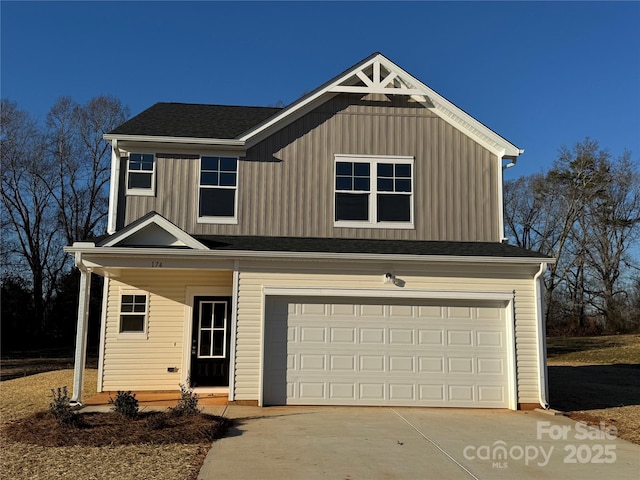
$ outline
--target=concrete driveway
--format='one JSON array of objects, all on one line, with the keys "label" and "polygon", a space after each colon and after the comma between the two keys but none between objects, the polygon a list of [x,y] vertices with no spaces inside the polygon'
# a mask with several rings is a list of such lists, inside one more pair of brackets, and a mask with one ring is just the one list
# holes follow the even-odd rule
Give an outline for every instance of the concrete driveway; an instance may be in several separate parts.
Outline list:
[{"label": "concrete driveway", "polygon": [[581,479],[640,479],[640,446],[615,438],[611,431],[588,429],[565,417],[536,412],[514,412],[501,410],[358,407],[275,407],[264,408],[230,406],[208,411],[237,419],[238,423],[229,436],[214,443],[199,474],[199,480],[228,479],[329,479],[346,480],[369,479]]}]

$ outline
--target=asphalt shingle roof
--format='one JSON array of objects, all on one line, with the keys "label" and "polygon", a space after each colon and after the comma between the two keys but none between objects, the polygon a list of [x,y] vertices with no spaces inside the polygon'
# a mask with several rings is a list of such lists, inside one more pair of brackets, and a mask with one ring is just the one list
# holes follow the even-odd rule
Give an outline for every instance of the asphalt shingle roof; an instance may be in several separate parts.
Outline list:
[{"label": "asphalt shingle roof", "polygon": [[254,236],[193,236],[199,241],[213,250],[269,251],[286,252],[324,252],[347,253],[451,256],[507,257],[512,258],[549,258],[545,255],[511,245],[494,242],[467,242],[433,241],[381,240],[359,239],[325,238],[269,237]]},{"label": "asphalt shingle roof", "polygon": [[257,107],[172,103],[159,102],[152,106],[113,130],[110,134],[157,136],[228,139],[233,139],[269,118],[283,109],[275,107]]}]

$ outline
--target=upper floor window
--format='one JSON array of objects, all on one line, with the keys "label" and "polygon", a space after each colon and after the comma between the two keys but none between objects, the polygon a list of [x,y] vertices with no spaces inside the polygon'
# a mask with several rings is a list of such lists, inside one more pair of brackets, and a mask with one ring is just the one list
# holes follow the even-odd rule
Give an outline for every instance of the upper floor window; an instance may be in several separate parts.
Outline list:
[{"label": "upper floor window", "polygon": [[335,170],[335,226],[387,228],[413,228],[413,157],[392,157],[336,155]]},{"label": "upper floor window", "polygon": [[127,165],[127,194],[134,195],[148,195],[150,196],[155,194],[155,155],[146,153],[130,153]]},{"label": "upper floor window", "polygon": [[237,157],[202,156],[200,160],[200,172],[198,200],[199,210],[197,221],[207,223],[237,223],[237,189],[238,161]]}]

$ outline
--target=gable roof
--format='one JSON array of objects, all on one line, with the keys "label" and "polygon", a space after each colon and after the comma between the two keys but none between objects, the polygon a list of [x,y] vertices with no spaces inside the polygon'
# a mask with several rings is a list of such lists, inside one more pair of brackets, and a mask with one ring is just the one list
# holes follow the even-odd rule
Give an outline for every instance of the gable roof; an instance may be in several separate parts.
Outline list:
[{"label": "gable roof", "polygon": [[158,140],[185,143],[192,139],[191,143],[245,146],[247,148],[294,121],[331,98],[342,93],[401,95],[409,96],[450,124],[479,143],[499,157],[515,158],[521,154],[522,150],[480,122],[381,54],[377,52],[369,56],[283,109],[272,107],[251,107],[170,103],[158,103],[104,136],[108,140],[128,140],[147,141]]},{"label": "gable roof", "polygon": [[205,250],[208,248],[161,215],[154,211],[152,211],[112,235],[104,237],[97,241],[96,245],[102,247],[161,247],[186,248],[200,250]]}]

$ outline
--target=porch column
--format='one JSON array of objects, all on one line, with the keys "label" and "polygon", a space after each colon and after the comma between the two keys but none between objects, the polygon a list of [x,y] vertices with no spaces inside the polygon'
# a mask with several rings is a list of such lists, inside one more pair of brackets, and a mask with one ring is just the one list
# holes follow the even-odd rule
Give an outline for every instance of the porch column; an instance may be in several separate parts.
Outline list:
[{"label": "porch column", "polygon": [[91,269],[84,268],[79,264],[80,274],[80,279],[78,309],[75,347],[74,370],[73,393],[71,403],[77,405],[82,405],[82,396],[83,376],[86,360],[87,340],[88,322],[91,280]]}]

